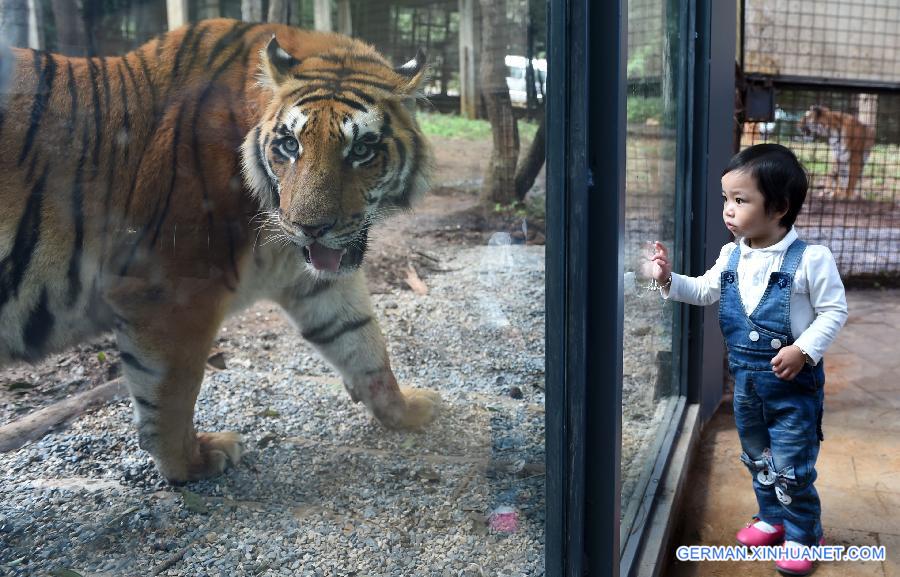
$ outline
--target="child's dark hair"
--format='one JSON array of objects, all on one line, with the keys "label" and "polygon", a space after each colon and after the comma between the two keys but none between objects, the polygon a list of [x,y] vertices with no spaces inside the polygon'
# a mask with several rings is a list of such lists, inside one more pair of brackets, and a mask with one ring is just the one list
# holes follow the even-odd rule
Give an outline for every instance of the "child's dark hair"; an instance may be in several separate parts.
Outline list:
[{"label": "child's dark hair", "polygon": [[808,180],[805,170],[791,150],[781,145],[772,143],[756,144],[733,156],[722,176],[733,171],[745,171],[752,177],[765,200],[764,207],[767,215],[787,209],[786,213],[780,221],[781,225],[788,229],[792,227],[804,203],[808,188]]}]

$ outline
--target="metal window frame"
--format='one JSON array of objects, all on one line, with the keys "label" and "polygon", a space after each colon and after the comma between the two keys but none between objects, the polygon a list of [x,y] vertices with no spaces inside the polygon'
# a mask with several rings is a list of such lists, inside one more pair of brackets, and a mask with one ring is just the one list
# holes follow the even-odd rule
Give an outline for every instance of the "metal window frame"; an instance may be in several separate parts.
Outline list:
[{"label": "metal window frame", "polygon": [[[546,273],[546,452],[547,466],[546,491],[545,574],[551,577],[581,577],[587,569],[596,574],[614,575],[618,571],[619,555],[618,525],[620,492],[621,398],[623,306],[623,250],[620,232],[624,226],[625,114],[625,80],[627,36],[627,0],[590,3],[586,0],[548,0],[548,40],[549,52],[547,113],[553,121],[548,123]],[[584,551],[592,552],[588,569]],[[592,410],[590,421],[586,418],[588,407]]]},{"label": "metal window frame", "polygon": [[[546,484],[545,573],[548,577],[616,576],[629,574],[632,565],[620,557],[619,523],[621,500],[622,357],[624,310],[623,296],[625,179],[627,0],[547,0],[549,53],[547,159],[546,306]],[[681,6],[685,61],[679,86],[678,187],[676,191],[680,269],[692,275],[702,274],[728,238],[723,227],[708,226],[719,218],[719,205],[710,201],[710,190],[718,190],[719,172],[730,157],[736,5],[709,0],[684,0]],[[716,312],[685,305],[676,310],[673,332],[680,339],[674,371],[682,395],[668,428],[658,433],[664,437],[653,465],[655,475],[666,470],[686,403],[700,403],[701,423],[709,419],[722,398],[724,345],[721,338],[702,338],[718,330]],[[650,515],[656,491],[649,487],[644,495]]]}]

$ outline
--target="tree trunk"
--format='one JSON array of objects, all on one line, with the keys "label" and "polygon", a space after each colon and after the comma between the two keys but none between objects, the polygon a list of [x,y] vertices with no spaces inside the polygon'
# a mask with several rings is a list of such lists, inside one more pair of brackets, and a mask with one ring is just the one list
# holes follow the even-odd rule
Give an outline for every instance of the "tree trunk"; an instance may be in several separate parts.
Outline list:
[{"label": "tree trunk", "polygon": [[221,8],[219,0],[200,0],[196,5],[197,15],[198,19],[204,19],[217,18],[221,16]]},{"label": "tree trunk", "polygon": [[261,0],[241,0],[241,12],[242,20],[246,22],[262,22],[262,4]]},{"label": "tree trunk", "polygon": [[90,58],[98,55],[98,38],[99,8],[98,3],[87,1],[83,6],[81,14],[82,24],[86,32],[86,55]]},{"label": "tree trunk", "polygon": [[488,118],[492,126],[493,148],[480,199],[485,203],[499,203],[505,205],[513,203],[516,199],[515,175],[519,149],[519,138],[516,120],[514,116],[506,80],[505,56],[507,49],[507,32],[510,25],[506,17],[506,0],[481,0],[484,30],[491,32],[482,36],[482,56],[480,73],[481,89]]},{"label": "tree trunk", "polygon": [[353,29],[351,5],[350,0],[338,0],[338,32],[349,36],[353,34]]},{"label": "tree trunk", "polygon": [[188,22],[188,6],[186,0],[167,0],[166,4],[167,8],[167,25],[169,30],[173,30],[183,25]]},{"label": "tree trunk", "polygon": [[42,3],[38,0],[28,0],[29,19],[28,24],[29,31],[28,36],[28,47],[40,51],[44,48],[44,34],[43,11]]},{"label": "tree trunk", "polygon": [[314,0],[314,29],[320,31],[333,31],[331,15],[331,0]]},{"label": "tree trunk", "polygon": [[51,7],[56,25],[57,35],[57,51],[70,56],[82,56],[86,54],[85,46],[87,45],[84,23],[79,12],[78,3],[71,0],[51,0]]},{"label": "tree trunk", "polygon": [[288,2],[284,0],[269,0],[268,22],[281,23],[287,24],[288,20]]},{"label": "tree trunk", "polygon": [[0,0],[0,36],[5,44],[17,47],[28,47],[29,35],[29,9],[27,0]]},{"label": "tree trunk", "polygon": [[516,198],[520,201],[524,200],[527,193],[533,185],[544,163],[546,150],[545,128],[546,116],[542,108],[538,112],[540,115],[540,122],[534,139],[525,157],[519,165],[515,177]]}]

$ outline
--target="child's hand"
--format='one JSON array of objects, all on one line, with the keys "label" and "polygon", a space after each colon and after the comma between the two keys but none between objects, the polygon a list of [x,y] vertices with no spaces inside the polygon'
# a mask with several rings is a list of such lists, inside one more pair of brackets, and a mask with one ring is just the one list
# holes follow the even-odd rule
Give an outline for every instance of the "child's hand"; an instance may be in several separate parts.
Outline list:
[{"label": "child's hand", "polygon": [[657,241],[653,243],[656,251],[650,260],[653,264],[651,274],[652,277],[659,283],[665,284],[669,280],[671,273],[671,266],[668,260],[666,247],[661,243]]},{"label": "child's hand", "polygon": [[777,377],[785,381],[792,381],[804,366],[806,359],[800,348],[794,345],[790,345],[782,348],[772,360],[773,371]]}]

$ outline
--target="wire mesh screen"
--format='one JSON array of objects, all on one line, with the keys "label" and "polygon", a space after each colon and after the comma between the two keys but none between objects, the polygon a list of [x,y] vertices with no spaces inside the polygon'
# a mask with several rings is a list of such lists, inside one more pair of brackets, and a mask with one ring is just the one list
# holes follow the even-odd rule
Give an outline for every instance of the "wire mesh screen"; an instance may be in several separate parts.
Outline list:
[{"label": "wire mesh screen", "polygon": [[796,225],[805,240],[830,247],[845,280],[900,280],[900,85],[900,2],[880,0],[795,1],[744,0],[742,67],[748,83],[744,104],[745,119],[740,140],[742,148],[761,142],[777,142],[793,149],[809,173],[810,191]]},{"label": "wire mesh screen", "polygon": [[825,91],[809,88],[783,88],[776,91],[775,119],[770,122],[745,122],[741,143],[743,148],[761,142],[778,142],[792,149],[808,171],[810,184],[809,194],[796,223],[799,232],[806,241],[829,246],[843,276],[900,275],[900,122],[900,93],[864,94],[848,91]]},{"label": "wire mesh screen", "polygon": [[[412,3],[398,3],[378,0],[371,3],[356,2],[351,4],[354,12],[354,34],[376,46],[384,54],[399,64],[411,58],[419,48],[426,50],[432,72],[428,93],[446,95],[449,87],[458,88],[459,55],[458,50],[459,17],[457,0],[430,0]],[[371,4],[383,5],[381,10],[372,10]]]},{"label": "wire mesh screen", "polygon": [[894,0],[744,0],[744,47],[743,64],[745,73],[758,73],[782,76],[822,77],[849,80],[863,80],[881,82],[897,82],[900,78],[900,60],[896,57],[900,49],[900,2]]}]

